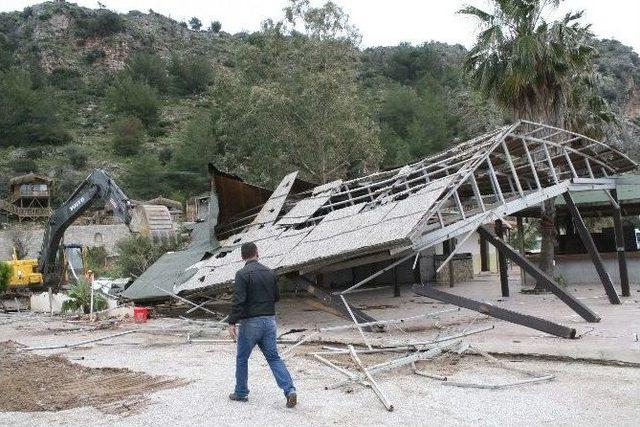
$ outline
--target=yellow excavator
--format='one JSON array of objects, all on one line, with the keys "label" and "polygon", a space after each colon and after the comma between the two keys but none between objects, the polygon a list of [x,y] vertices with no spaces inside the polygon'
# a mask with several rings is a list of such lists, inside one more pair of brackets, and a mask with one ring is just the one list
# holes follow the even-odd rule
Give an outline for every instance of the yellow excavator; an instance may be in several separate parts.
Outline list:
[{"label": "yellow excavator", "polygon": [[91,206],[96,200],[101,199],[112,209],[113,213],[135,233],[152,237],[154,242],[175,238],[175,229],[167,207],[156,205],[133,205],[123,192],[105,171],[96,169],[87,177],[67,200],[53,212],[46,226],[40,253],[38,259],[19,259],[14,247],[12,260],[6,262],[12,267],[12,274],[8,286],[8,291],[37,290],[51,288],[56,289],[61,285],[86,275],[86,252],[82,246],[73,244],[68,245],[62,244],[63,236],[67,228]]}]

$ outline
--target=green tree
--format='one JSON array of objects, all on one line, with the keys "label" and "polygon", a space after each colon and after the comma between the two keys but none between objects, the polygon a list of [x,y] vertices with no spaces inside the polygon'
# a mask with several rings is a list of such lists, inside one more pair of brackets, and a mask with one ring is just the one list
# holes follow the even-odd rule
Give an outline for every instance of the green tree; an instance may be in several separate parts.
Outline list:
[{"label": "green tree", "polygon": [[178,93],[183,94],[195,94],[204,92],[212,81],[213,77],[213,69],[206,56],[198,55],[187,55],[182,57],[176,56],[173,57],[170,64],[169,70],[173,78],[174,86]]},{"label": "green tree", "polygon": [[213,108],[206,112],[201,114],[192,119],[181,137],[181,142],[176,148],[172,156],[171,163],[172,169],[176,170],[203,173],[206,169],[209,162],[214,161],[219,164],[224,162],[225,151],[224,146],[224,136],[221,131],[220,116],[220,110],[217,108]]},{"label": "green tree", "polygon": [[[217,92],[222,108],[218,123],[224,136],[215,142],[227,159],[234,158],[239,170],[254,174],[250,178],[264,183],[273,184],[274,178],[293,168],[299,168],[305,177],[316,182],[325,182],[341,177],[356,175],[377,169],[382,153],[379,140],[379,128],[372,118],[358,83],[359,54],[357,47],[359,36],[342,10],[330,2],[319,8],[311,7],[307,1],[293,1],[285,11],[285,19],[277,23],[266,21],[261,32],[254,35],[238,54],[240,74],[223,76],[218,80]],[[295,30],[304,27],[303,33]]]},{"label": "green tree", "polygon": [[222,27],[222,25],[219,20],[218,22],[217,20],[212,22],[211,21],[210,28],[209,26],[210,31],[216,34],[220,32]]},{"label": "green tree", "polygon": [[116,246],[119,256],[116,262],[116,267],[120,274],[129,277],[139,277],[143,272],[166,252],[180,250],[184,242],[177,239],[163,241],[154,243],[149,237],[138,235],[119,241]]},{"label": "green tree", "polygon": [[145,132],[143,123],[139,119],[130,117],[124,117],[117,120],[113,123],[111,128],[113,135],[112,145],[116,154],[124,156],[129,156],[138,154],[144,141]]},{"label": "green tree", "polygon": [[167,65],[163,59],[157,55],[151,53],[137,52],[130,57],[126,65],[126,71],[134,80],[146,83],[160,92],[165,92],[168,86]]},{"label": "green tree", "polygon": [[148,83],[133,80],[130,75],[121,75],[107,91],[107,100],[113,111],[126,115],[137,117],[148,127],[155,125],[158,119],[160,104],[156,91]]},{"label": "green tree", "polygon": [[189,24],[193,30],[198,31],[200,30],[202,26],[202,22],[196,17],[192,17],[189,22]]},{"label": "green tree", "polygon": [[157,156],[149,153],[137,156],[134,160],[123,177],[123,185],[126,190],[126,194],[132,197],[145,200],[165,194],[166,195],[171,194],[172,187],[166,178],[166,171]]},{"label": "green tree", "polygon": [[38,81],[34,81],[32,74],[28,70],[13,67],[5,71],[0,71],[0,147],[10,145],[45,144],[57,144],[69,141],[70,135],[63,128],[63,121],[59,114],[60,110],[64,108],[64,101],[54,95],[50,88]]},{"label": "green tree", "polygon": [[[544,17],[547,11],[558,6],[561,0],[492,0],[488,11],[472,6],[466,7],[459,12],[474,17],[480,24],[481,30],[473,47],[468,53],[466,71],[477,88],[513,113],[514,117],[547,123],[561,128],[571,124],[569,101],[576,85],[584,84],[584,75],[593,72],[593,59],[595,51],[591,44],[592,38],[587,26],[580,23],[582,12],[569,13],[560,20],[550,22]],[[540,263],[541,268],[548,273],[553,274],[555,231],[554,223],[555,211],[552,201],[545,202],[541,229],[542,241]]]}]

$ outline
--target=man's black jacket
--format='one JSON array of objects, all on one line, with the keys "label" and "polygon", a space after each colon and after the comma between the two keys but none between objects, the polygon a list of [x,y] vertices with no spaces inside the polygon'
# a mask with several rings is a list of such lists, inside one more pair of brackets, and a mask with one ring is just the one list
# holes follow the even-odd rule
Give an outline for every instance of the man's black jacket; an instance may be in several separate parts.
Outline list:
[{"label": "man's black jacket", "polygon": [[228,324],[236,324],[239,319],[261,316],[268,316],[275,315],[275,304],[279,299],[279,294],[276,275],[273,271],[255,260],[249,260],[245,266],[236,273],[235,282],[234,298],[232,311],[228,318]]}]

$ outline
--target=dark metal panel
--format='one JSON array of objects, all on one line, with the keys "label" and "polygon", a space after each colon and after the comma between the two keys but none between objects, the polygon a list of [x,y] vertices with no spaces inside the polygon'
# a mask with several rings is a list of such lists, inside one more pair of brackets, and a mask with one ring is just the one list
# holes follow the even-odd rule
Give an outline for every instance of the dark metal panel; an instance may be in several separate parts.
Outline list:
[{"label": "dark metal panel", "polygon": [[518,324],[564,338],[575,338],[577,330],[536,317],[519,313],[492,305],[456,295],[450,294],[439,290],[429,285],[413,285],[413,291],[417,294],[440,301],[482,313],[499,319]]},{"label": "dark metal panel", "polygon": [[574,221],[574,224],[583,243],[590,255],[609,299],[612,304],[620,304],[620,300],[617,294],[610,277],[604,266],[603,261],[585,224],[574,201],[568,191],[563,196]]},{"label": "dark metal panel", "polygon": [[[509,297],[510,294],[508,280],[507,261],[506,257],[502,251],[498,251],[498,263],[502,297]],[[503,225],[501,220],[495,220],[495,229],[496,237],[501,240],[503,239]],[[492,241],[491,238],[487,240]]]},{"label": "dark metal panel", "polygon": [[613,210],[612,214],[614,226],[616,249],[619,267],[619,273],[621,285],[622,296],[626,297],[630,296],[630,291],[628,273],[625,252],[625,244],[624,235],[622,227],[621,212],[619,202],[617,195],[617,190],[611,190],[611,195],[616,205],[612,203]]},{"label": "dark metal panel", "polygon": [[589,322],[599,322],[601,318],[581,302],[556,284],[551,277],[550,277],[538,267],[525,258],[509,245],[502,240],[498,239],[483,227],[478,227],[478,233],[494,245],[500,254],[509,258],[529,274],[536,279],[537,283],[541,284],[560,299],[582,317]]}]

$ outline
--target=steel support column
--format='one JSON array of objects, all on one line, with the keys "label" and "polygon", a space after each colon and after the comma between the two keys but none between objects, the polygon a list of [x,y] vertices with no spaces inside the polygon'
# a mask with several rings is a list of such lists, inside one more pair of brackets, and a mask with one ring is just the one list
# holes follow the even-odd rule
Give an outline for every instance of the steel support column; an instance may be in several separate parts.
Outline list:
[{"label": "steel support column", "polygon": [[617,294],[610,277],[605,268],[602,259],[590,234],[584,222],[574,201],[569,192],[567,192],[562,195],[573,218],[574,224],[583,244],[587,250],[591,257],[609,300],[613,304],[620,304],[620,300]]},{"label": "steel support column", "polygon": [[413,290],[416,294],[471,310],[513,323],[518,324],[564,338],[575,338],[577,330],[533,316],[523,314],[460,296],[447,293],[439,290],[431,286],[418,285],[414,285]]},{"label": "steel support column", "polygon": [[[505,256],[499,250],[497,258],[500,278],[501,291],[502,297],[509,297],[510,294],[509,289],[508,279],[507,260]],[[503,239],[503,225],[501,220],[495,220],[495,233],[497,238],[501,240]],[[489,240],[491,243],[491,239],[486,239]]]},{"label": "steel support column", "polygon": [[494,245],[499,253],[510,259],[524,271],[532,276],[539,283],[555,295],[588,322],[596,323],[600,321],[600,317],[592,311],[585,305],[556,284],[552,278],[550,277],[537,266],[529,261],[508,244],[494,236],[484,227],[478,227],[478,233],[485,238],[493,245]]},{"label": "steel support column", "polygon": [[613,212],[612,212],[615,234],[615,239],[618,262],[622,296],[629,297],[630,295],[630,291],[628,273],[625,251],[624,233],[622,227],[621,209],[617,195],[617,190],[611,190],[610,194],[613,200],[612,207]]}]

